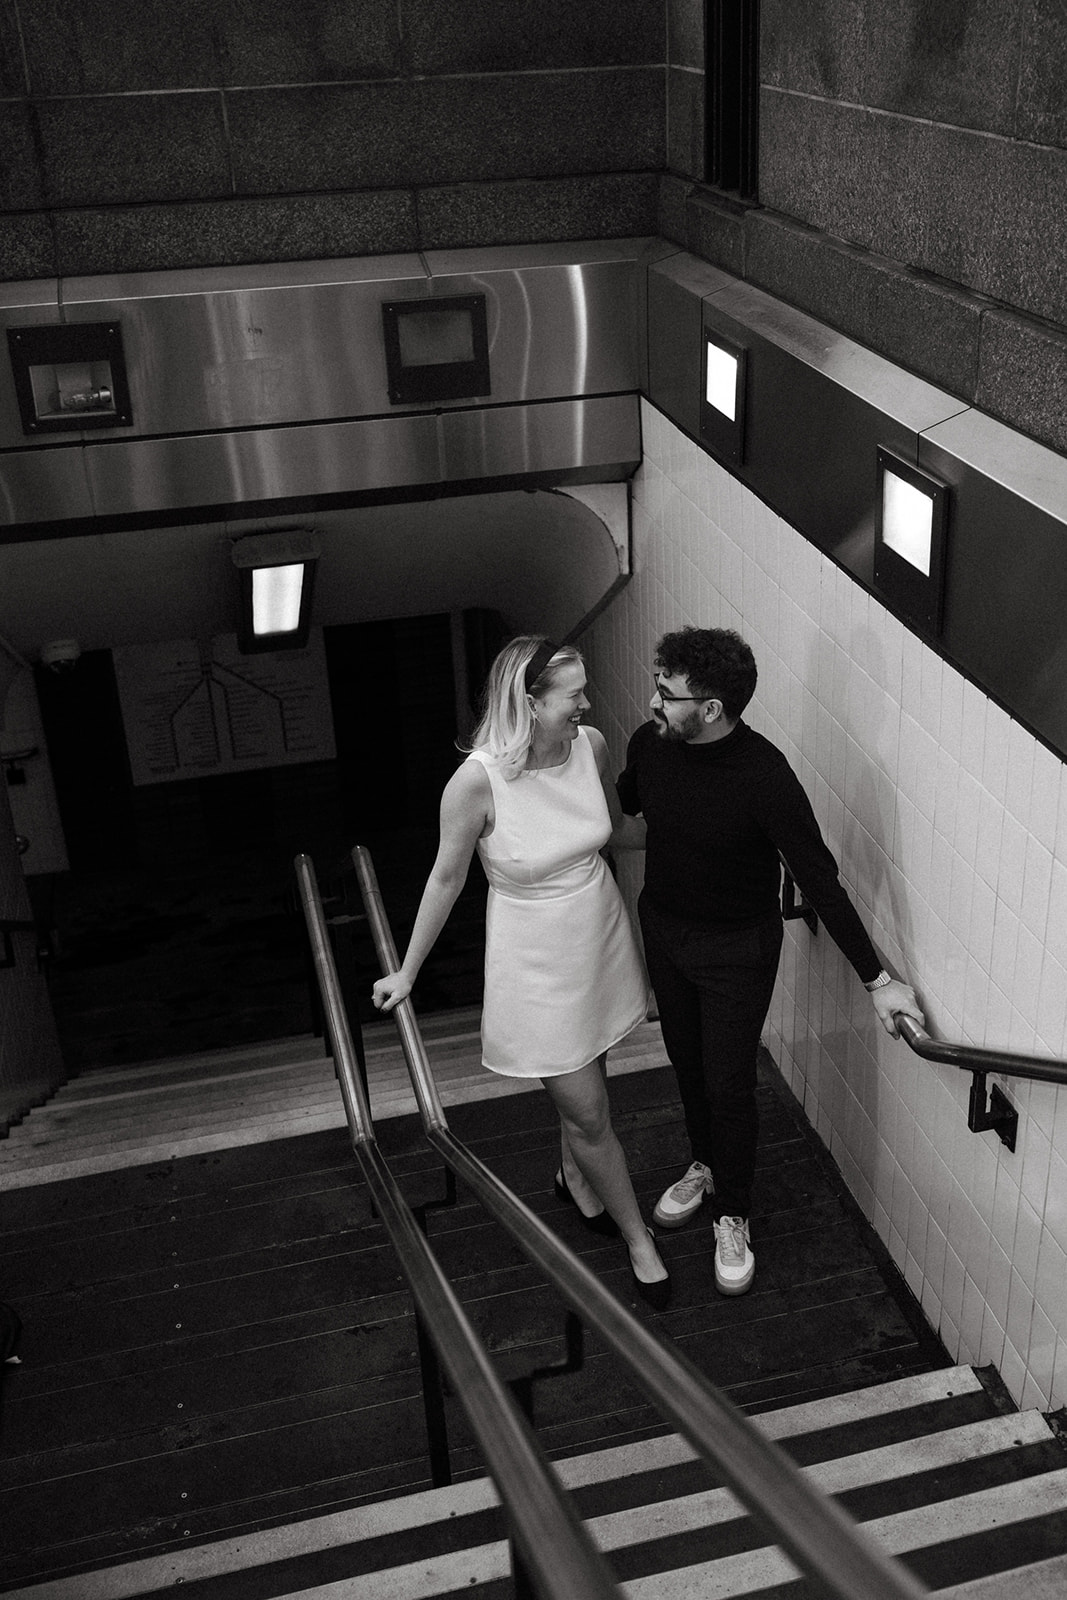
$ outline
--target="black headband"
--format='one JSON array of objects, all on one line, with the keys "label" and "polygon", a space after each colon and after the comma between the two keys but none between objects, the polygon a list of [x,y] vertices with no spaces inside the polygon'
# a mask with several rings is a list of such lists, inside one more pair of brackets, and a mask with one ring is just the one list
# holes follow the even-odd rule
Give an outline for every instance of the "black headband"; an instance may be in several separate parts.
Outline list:
[{"label": "black headband", "polygon": [[537,649],[525,669],[524,678],[525,692],[529,694],[552,658],[557,653],[558,647],[546,639]]}]

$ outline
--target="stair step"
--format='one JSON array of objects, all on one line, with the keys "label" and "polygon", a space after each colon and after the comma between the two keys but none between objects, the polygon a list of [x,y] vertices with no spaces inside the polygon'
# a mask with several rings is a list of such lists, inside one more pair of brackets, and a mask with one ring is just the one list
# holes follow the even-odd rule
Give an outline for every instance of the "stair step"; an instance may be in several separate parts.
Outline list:
[{"label": "stair step", "polygon": [[[1062,1458],[1046,1421],[1036,1413],[1000,1414],[929,1432],[930,1408],[985,1391],[971,1368],[954,1368],[909,1377],[819,1402],[766,1413],[754,1420],[764,1435],[803,1456],[812,1454],[812,1438],[845,1450],[802,1469],[824,1492],[849,1497],[872,1494],[886,1504],[919,1481],[934,1503],[864,1515],[865,1526],[887,1548],[900,1554],[975,1537],[993,1526],[1009,1537],[1011,1526],[1063,1511],[1067,1503],[1067,1468],[1043,1472],[1033,1465],[1023,1481],[955,1493],[953,1472],[976,1479],[995,1466],[1004,1480],[1013,1452],[1045,1450],[1054,1462]],[[353,1509],[7,1593],[9,1600],[129,1600],[181,1582],[186,1587],[240,1573],[242,1596],[278,1596],[418,1600],[506,1578],[509,1554],[493,1485],[482,1477]],[[796,1576],[793,1567],[775,1547],[766,1547],[744,1509],[726,1488],[707,1487],[709,1474],[680,1437],[668,1435],[558,1460],[554,1470],[577,1500],[600,1547],[610,1553],[632,1600],[753,1593]],[[917,1435],[873,1448],[847,1449],[881,1419],[895,1419],[891,1431],[906,1429],[908,1417],[921,1427]],[[712,1561],[684,1559],[713,1540],[745,1546]],[[986,1600],[980,1589],[971,1597],[962,1588],[957,1600]],[[295,1587],[277,1583],[283,1565]],[[1058,1569],[1043,1562],[1051,1582]]]},{"label": "stair step", "polygon": [[[0,1142],[0,1191],[111,1171],[344,1126],[344,1111],[331,1060],[322,1054],[322,1041],[309,1037],[236,1051],[214,1051],[133,1068],[89,1073],[64,1085],[47,1105],[32,1112]],[[424,1032],[441,1102],[446,1108],[479,1099],[497,1099],[540,1089],[538,1080],[506,1078],[482,1068],[477,1010],[429,1018]],[[394,1023],[369,1025],[364,1034],[372,1115],[376,1124],[417,1110]],[[610,1074],[617,1077],[663,1063],[664,1054],[658,1022],[641,1024],[611,1055]]]}]

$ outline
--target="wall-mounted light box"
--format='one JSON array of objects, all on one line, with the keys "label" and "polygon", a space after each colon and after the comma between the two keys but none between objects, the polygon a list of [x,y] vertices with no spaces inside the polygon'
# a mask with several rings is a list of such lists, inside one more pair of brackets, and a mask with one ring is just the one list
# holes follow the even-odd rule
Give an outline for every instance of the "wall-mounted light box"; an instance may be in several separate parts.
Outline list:
[{"label": "wall-mounted light box", "polygon": [[310,631],[313,584],[320,547],[315,535],[307,529],[287,529],[238,539],[231,546],[232,559],[239,576],[239,613],[237,631],[239,649],[245,654],[305,647]]},{"label": "wall-mounted light box", "polygon": [[700,438],[721,460],[740,463],[744,458],[747,364],[746,347],[705,325],[702,334],[700,424]]},{"label": "wall-mounted light box", "polygon": [[7,333],[14,385],[24,433],[31,435],[44,432],[127,426],[133,421],[120,326],[116,323],[79,323],[9,328]]},{"label": "wall-mounted light box", "polygon": [[878,490],[874,562],[874,585],[901,616],[931,634],[941,630],[949,497],[947,486],[883,446],[877,449]]},{"label": "wall-mounted light box", "polygon": [[382,306],[389,397],[393,404],[425,403],[442,400],[482,397],[491,394],[485,294],[384,302]]}]

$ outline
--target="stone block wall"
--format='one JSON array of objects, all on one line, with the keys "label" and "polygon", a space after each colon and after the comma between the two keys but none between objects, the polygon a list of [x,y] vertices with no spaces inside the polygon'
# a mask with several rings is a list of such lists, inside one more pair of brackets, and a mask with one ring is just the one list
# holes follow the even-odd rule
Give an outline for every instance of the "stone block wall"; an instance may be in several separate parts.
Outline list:
[{"label": "stone block wall", "polygon": [[[787,0],[765,0],[761,8],[759,129],[759,206],[741,205],[705,186],[699,151],[688,156],[680,139],[668,139],[669,169],[661,189],[660,231],[686,248],[784,299],[1053,448],[1067,453],[1067,178],[1067,10],[1056,0],[835,0],[798,6]],[[698,0],[674,0],[672,31],[696,63],[701,55]],[[683,115],[672,64],[668,116]]]},{"label": "stone block wall", "polygon": [[546,0],[520,8],[498,0],[161,0],[0,0],[0,276],[7,280],[579,238],[655,232],[657,177],[665,165],[665,11],[662,0]]}]

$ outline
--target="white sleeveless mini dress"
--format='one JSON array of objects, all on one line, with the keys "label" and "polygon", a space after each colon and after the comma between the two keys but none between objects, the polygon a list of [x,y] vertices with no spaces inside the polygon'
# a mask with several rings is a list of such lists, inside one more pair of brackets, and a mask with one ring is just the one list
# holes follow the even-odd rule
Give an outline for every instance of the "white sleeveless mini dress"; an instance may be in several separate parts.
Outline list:
[{"label": "white sleeveless mini dress", "polygon": [[650,996],[646,973],[621,896],[599,850],[610,836],[611,822],[591,744],[581,727],[562,766],[524,772],[509,782],[489,755],[476,750],[468,759],[481,761],[490,779],[495,812],[495,828],[476,845],[489,882],[482,1031],[483,1065],[506,1076],[541,1078],[580,1069],[622,1039],[645,1018]]}]

